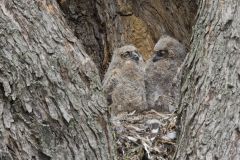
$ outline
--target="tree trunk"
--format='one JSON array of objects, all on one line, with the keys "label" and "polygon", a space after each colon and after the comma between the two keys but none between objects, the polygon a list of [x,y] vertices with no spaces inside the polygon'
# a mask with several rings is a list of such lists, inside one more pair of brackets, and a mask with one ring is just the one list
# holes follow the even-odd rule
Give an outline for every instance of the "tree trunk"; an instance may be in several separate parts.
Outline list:
[{"label": "tree trunk", "polygon": [[240,42],[240,22],[239,18],[240,14],[240,0],[218,0],[212,1],[204,0],[200,0],[199,9],[197,16],[197,21],[193,31],[193,39],[190,52],[184,65],[181,94],[182,96],[179,110],[180,114],[179,118],[180,132],[178,147],[175,159],[187,159],[191,160],[200,159],[221,159],[226,160],[228,159],[235,160],[240,160],[240,72],[240,54],[239,50]]},{"label": "tree trunk", "polygon": [[99,74],[95,65],[83,49],[83,47],[68,26],[58,5],[55,0],[1,0],[0,3],[0,159],[7,160],[14,159],[19,159],[46,160],[51,159],[55,160],[88,159],[114,159],[112,147],[112,138],[107,121],[106,102],[102,92]]}]

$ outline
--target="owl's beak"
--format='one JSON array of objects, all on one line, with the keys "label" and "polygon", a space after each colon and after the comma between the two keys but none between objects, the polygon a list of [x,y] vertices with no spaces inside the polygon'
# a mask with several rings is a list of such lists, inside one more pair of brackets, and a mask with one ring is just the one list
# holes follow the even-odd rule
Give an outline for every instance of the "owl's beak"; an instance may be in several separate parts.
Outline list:
[{"label": "owl's beak", "polygon": [[133,52],[132,55],[132,59],[138,62],[139,61],[139,57],[138,54]]},{"label": "owl's beak", "polygon": [[133,58],[135,61],[139,61],[139,57],[138,56],[134,56]]},{"label": "owl's beak", "polygon": [[155,54],[152,60],[154,62],[156,62],[160,60],[162,58],[156,54]]}]

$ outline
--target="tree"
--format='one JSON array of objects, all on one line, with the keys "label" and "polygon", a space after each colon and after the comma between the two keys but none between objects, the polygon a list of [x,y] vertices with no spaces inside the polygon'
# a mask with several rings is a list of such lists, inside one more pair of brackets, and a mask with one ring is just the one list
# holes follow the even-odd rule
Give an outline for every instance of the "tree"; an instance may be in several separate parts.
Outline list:
[{"label": "tree", "polygon": [[56,1],[43,0],[39,1],[35,0],[1,0],[0,3],[0,159],[7,160],[14,159],[37,159],[35,160],[60,159],[113,159],[112,142],[112,138],[107,120],[106,103],[102,93],[99,74],[95,65],[85,52],[81,44],[71,31]]},{"label": "tree", "polygon": [[183,70],[180,107],[179,112],[180,114],[179,118],[180,132],[178,144],[178,148],[175,159],[224,159],[240,159],[240,107],[240,55],[239,51],[240,41],[239,42],[240,34],[239,30],[240,26],[239,14],[240,16],[240,4],[238,0],[221,0],[212,1],[200,0],[197,17],[197,21],[193,31],[193,39],[191,47],[191,51],[187,57]]}]

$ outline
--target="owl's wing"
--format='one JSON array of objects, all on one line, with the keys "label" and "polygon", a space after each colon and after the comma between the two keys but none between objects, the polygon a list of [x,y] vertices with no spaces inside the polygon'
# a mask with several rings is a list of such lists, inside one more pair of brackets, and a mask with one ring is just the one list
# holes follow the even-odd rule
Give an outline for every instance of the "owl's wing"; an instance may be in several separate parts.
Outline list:
[{"label": "owl's wing", "polygon": [[116,87],[118,83],[117,76],[114,72],[115,71],[111,72],[111,74],[107,75],[106,73],[106,78],[104,78],[103,82],[103,86],[104,94],[105,92],[107,99],[107,103],[109,107],[113,102],[112,97],[112,93],[115,87]]},{"label": "owl's wing", "polygon": [[111,93],[116,85],[118,84],[118,74],[119,74],[118,70],[115,69],[108,73],[106,73],[106,75],[103,81],[103,89],[105,93]]}]

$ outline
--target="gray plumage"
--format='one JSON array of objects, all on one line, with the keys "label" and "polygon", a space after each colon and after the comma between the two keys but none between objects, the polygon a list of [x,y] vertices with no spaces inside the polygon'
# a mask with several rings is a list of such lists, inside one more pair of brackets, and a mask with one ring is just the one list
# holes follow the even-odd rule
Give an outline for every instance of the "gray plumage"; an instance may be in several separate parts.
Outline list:
[{"label": "gray plumage", "polygon": [[184,59],[186,52],[185,48],[180,42],[173,38],[166,35],[161,37],[154,47],[154,52],[151,58],[147,62],[145,68],[145,76],[146,94],[148,106],[150,108],[157,109],[155,110],[166,112],[171,112],[175,110],[176,106],[175,101],[176,103],[178,88],[176,85],[176,82],[173,81],[177,73],[178,68],[181,64]]},{"label": "gray plumage", "polygon": [[141,55],[136,48],[132,45],[128,45],[122,47],[115,50],[113,54],[112,60],[106,73],[103,82],[103,88],[106,95],[109,107],[111,113],[116,114],[120,112],[125,112],[134,110],[139,111],[145,110],[147,108],[145,91],[144,76],[144,63],[143,59]]}]

